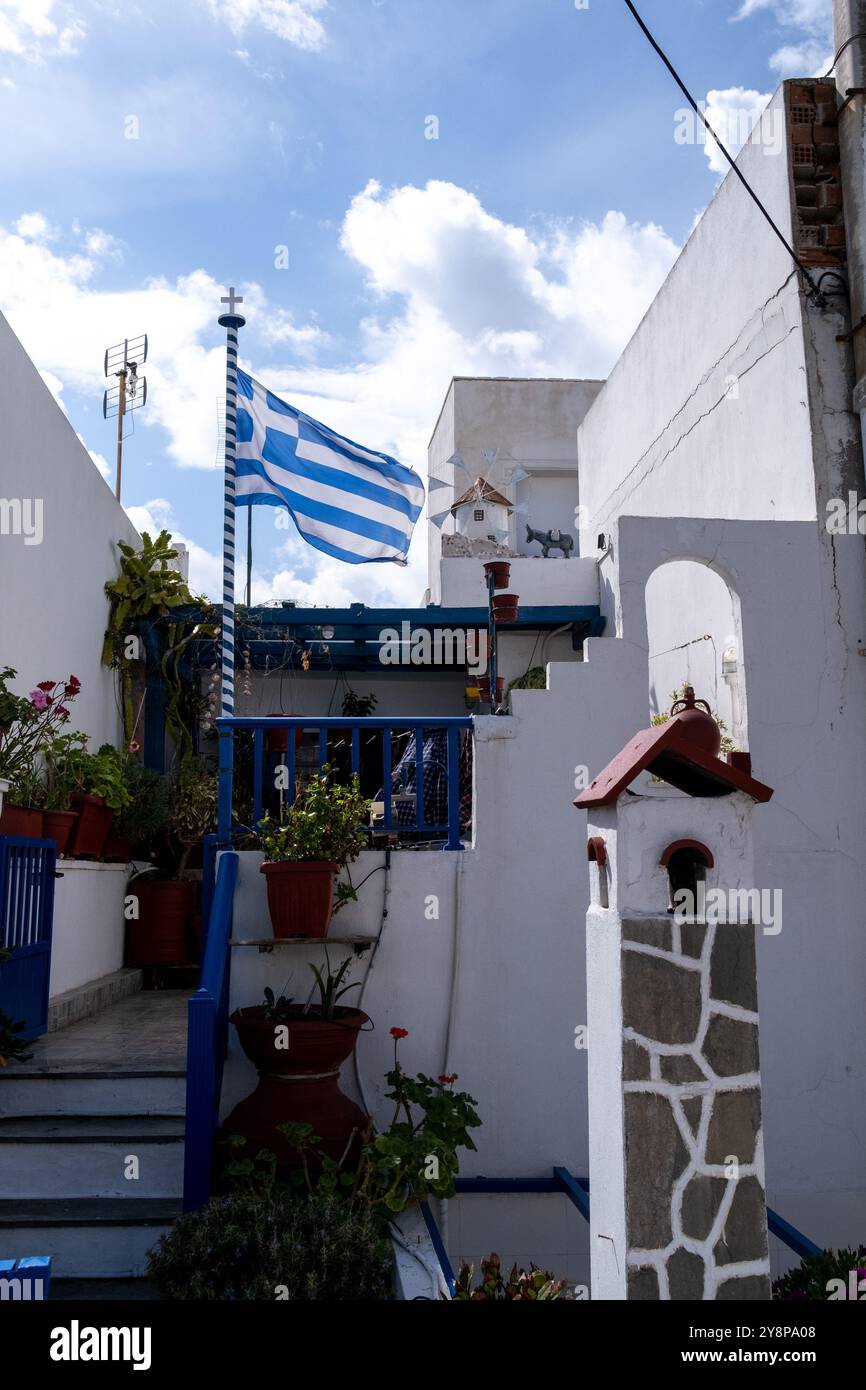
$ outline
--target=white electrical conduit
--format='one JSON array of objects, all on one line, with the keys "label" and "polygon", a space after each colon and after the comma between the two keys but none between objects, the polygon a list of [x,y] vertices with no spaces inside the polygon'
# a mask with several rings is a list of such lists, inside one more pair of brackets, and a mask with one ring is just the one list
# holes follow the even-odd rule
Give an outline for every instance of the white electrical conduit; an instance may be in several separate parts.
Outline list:
[{"label": "white electrical conduit", "polygon": [[[461,931],[464,857],[461,852],[456,865],[454,919],[451,982],[444,1049],[443,1074],[451,1075],[451,1059],[458,1001],[462,935]],[[439,1227],[443,1245],[447,1251],[449,1236],[448,1203],[447,1199],[439,1199]]]}]

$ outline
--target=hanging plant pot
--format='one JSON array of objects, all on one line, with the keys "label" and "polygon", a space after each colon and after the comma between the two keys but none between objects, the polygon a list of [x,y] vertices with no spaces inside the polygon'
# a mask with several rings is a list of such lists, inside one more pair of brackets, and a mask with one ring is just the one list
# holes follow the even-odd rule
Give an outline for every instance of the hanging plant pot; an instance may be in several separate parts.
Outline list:
[{"label": "hanging plant pot", "polygon": [[259,868],[266,878],[269,910],[274,937],[280,939],[295,937],[325,938],[332,913],[335,876],[339,867],[336,861],[311,861],[264,862]]},{"label": "hanging plant pot", "polygon": [[518,622],[519,602],[517,595],[509,594],[503,594],[493,596],[492,603],[494,621],[498,624],[512,624]]},{"label": "hanging plant pot", "polygon": [[484,564],[484,568],[485,574],[489,577],[492,573],[494,584],[496,590],[506,589],[510,579],[510,563],[506,561],[492,561]]},{"label": "hanging plant pot", "polygon": [[73,811],[45,810],[43,814],[42,835],[45,839],[54,840],[56,845],[56,852],[58,856],[66,855],[70,850],[78,818],[77,812]]},{"label": "hanging plant pot", "polygon": [[125,964],[136,968],[155,965],[180,966],[188,964],[187,930],[194,904],[194,887],[192,882],[183,880],[161,880],[145,876],[134,881],[129,891],[138,901],[138,918],[130,921]]},{"label": "hanging plant pot", "polygon": [[5,801],[0,816],[0,834],[4,835],[34,838],[40,838],[42,834],[43,813],[40,809],[18,806]]},{"label": "hanging plant pot", "polygon": [[114,816],[113,812],[98,795],[86,793],[74,793],[71,799],[71,804],[78,817],[72,843],[72,853],[74,857],[91,858],[98,858],[102,856]]},{"label": "hanging plant pot", "polygon": [[[490,704],[490,680],[489,676],[484,676],[479,679],[479,684],[482,702],[486,704]],[[497,693],[497,705],[502,702],[504,695],[504,677],[497,677],[496,687]]]},{"label": "hanging plant pot", "polygon": [[280,1022],[264,1018],[264,1005],[236,1010],[231,1017],[244,1052],[260,1073],[257,1089],[235,1108],[222,1126],[223,1135],[241,1134],[246,1140],[246,1151],[253,1154],[266,1147],[276,1154],[278,1173],[285,1174],[301,1166],[300,1156],[278,1131],[278,1126],[290,1121],[312,1125],[313,1132],[321,1137],[323,1152],[338,1162],[351,1140],[347,1166],[356,1158],[369,1120],[365,1113],[338,1089],[339,1069],[354,1050],[359,1033],[370,1020],[361,1010],[337,1007],[332,1020],[323,1019],[317,1007],[292,1006]]}]

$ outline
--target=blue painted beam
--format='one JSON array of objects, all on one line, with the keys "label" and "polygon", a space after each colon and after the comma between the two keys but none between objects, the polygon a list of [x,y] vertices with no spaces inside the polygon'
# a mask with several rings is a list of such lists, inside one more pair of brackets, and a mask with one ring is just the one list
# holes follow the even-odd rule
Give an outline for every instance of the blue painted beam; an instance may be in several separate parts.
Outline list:
[{"label": "blue painted beam", "polygon": [[[487,629],[489,611],[483,607],[444,608],[433,605],[416,608],[374,609],[355,604],[350,609],[308,608],[304,609],[260,608],[237,611],[236,626],[239,633],[255,630],[290,629],[303,640],[322,642],[321,627],[333,627],[336,634],[327,643],[364,638],[376,641],[382,628],[400,628],[403,621],[418,629],[447,628]],[[597,605],[564,605],[520,606],[518,623],[507,626],[518,628],[554,628],[570,623],[590,623],[591,635],[601,635],[606,624]],[[172,621],[194,621],[202,615],[196,607],[182,607],[172,610]]]},{"label": "blue painted beam", "polygon": [[789,1223],[768,1207],[767,1212],[769,1232],[779,1239],[803,1259],[813,1256],[819,1256],[824,1254],[824,1250],[815,1244]]}]

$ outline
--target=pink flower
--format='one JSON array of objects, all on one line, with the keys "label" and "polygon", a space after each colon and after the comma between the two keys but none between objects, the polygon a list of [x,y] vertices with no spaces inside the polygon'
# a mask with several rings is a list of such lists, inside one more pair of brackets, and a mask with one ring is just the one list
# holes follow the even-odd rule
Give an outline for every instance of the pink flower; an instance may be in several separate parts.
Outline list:
[{"label": "pink flower", "polygon": [[29,693],[29,697],[34,708],[41,710],[48,708],[51,702],[47,694],[42,689],[37,689]]},{"label": "pink flower", "polygon": [[64,722],[68,720],[70,716],[70,711],[65,706],[59,705],[56,712],[62,718]]}]

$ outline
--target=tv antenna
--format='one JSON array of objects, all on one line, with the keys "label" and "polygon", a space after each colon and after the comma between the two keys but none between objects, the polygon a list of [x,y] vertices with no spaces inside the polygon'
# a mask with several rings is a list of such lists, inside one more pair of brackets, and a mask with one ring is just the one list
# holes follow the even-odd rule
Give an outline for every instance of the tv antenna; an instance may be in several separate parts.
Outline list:
[{"label": "tv antenna", "polygon": [[103,415],[105,419],[117,417],[116,487],[115,494],[118,503],[121,498],[123,423],[125,415],[144,406],[147,399],[147,379],[139,374],[139,368],[146,362],[148,347],[148,338],[146,334],[131,340],[127,339],[105,351],[104,372],[106,378],[116,377],[116,385],[106,388],[103,400]]}]

